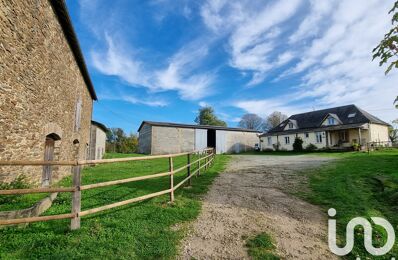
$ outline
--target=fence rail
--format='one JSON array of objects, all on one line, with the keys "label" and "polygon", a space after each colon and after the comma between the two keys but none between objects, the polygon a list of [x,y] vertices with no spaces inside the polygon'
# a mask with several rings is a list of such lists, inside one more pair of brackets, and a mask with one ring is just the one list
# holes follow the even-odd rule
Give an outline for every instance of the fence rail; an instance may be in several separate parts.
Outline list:
[{"label": "fence rail", "polygon": [[[205,172],[214,162],[215,156],[215,152],[213,148],[209,148],[203,150],[174,154],[136,157],[111,159],[66,161],[25,161],[21,160],[15,161],[0,161],[0,166],[42,166],[49,165],[72,166],[72,187],[19,189],[7,190],[0,190],[0,195],[10,195],[40,193],[67,192],[72,192],[72,206],[71,213],[55,215],[21,218],[16,219],[0,220],[0,225],[7,225],[27,223],[63,219],[71,219],[71,230],[80,229],[80,217],[88,215],[129,204],[164,195],[170,193],[170,201],[174,202],[174,191],[179,188],[188,181],[188,185],[191,185],[191,178],[196,175],[200,175],[202,168]],[[87,210],[81,211],[81,199],[82,201],[81,191],[132,182],[155,178],[163,177],[170,176],[170,188],[165,190],[122,201]],[[162,158],[169,158],[169,171],[160,173],[117,180],[91,184],[82,185],[81,180],[81,166],[113,163],[159,159]],[[173,158],[187,155],[187,164],[174,170]],[[187,171],[187,177],[174,186],[174,174],[181,172],[186,169]],[[191,163],[191,157],[195,154],[199,155],[198,159]],[[191,173],[192,166],[197,165],[197,169]]]}]

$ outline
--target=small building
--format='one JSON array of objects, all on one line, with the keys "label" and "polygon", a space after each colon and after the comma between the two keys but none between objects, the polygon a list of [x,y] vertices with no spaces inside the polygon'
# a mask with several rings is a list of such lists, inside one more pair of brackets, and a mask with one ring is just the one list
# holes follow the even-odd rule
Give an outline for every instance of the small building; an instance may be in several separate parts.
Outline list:
[{"label": "small building", "polygon": [[[97,97],[85,64],[84,59],[65,4],[64,0],[51,0],[47,1],[0,1],[0,62],[0,160],[28,160],[32,161],[53,160],[61,161],[81,159],[86,159],[90,138],[90,130],[93,102]],[[10,182],[20,175],[33,184],[47,186],[70,173],[70,167],[62,166],[34,166],[14,167],[0,167],[0,182]]]},{"label": "small building", "polygon": [[138,130],[139,134],[139,152],[141,153],[154,155],[185,152],[204,149],[204,148],[211,147],[216,149],[217,154],[228,153],[238,153],[253,150],[255,145],[259,142],[259,131],[246,129],[216,126],[183,124],[158,122],[143,121]]},{"label": "small building", "polygon": [[361,109],[354,105],[345,106],[337,107],[293,115],[266,133],[260,135],[261,145],[261,150],[272,149],[281,149],[292,150],[296,136],[303,140],[303,147],[313,144],[318,148],[333,148],[340,149],[352,147],[353,143],[363,146],[370,142],[389,142],[388,130],[389,124]]},{"label": "small building", "polygon": [[105,154],[106,138],[106,134],[108,130],[106,126],[105,125],[95,121],[91,121],[91,126],[89,152],[89,159],[91,160],[102,159],[104,154]]}]

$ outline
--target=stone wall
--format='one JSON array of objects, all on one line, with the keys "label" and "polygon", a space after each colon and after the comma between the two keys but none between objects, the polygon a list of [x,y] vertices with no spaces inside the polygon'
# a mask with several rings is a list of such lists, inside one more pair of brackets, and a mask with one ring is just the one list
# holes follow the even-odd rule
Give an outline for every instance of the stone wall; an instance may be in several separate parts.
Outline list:
[{"label": "stone wall", "polygon": [[258,135],[258,133],[247,132],[231,131],[225,131],[226,133],[226,149],[227,153],[238,153],[255,150],[254,149],[255,144],[260,142]]},{"label": "stone wall", "polygon": [[[43,160],[46,135],[53,133],[57,134],[61,139],[55,143],[55,160],[70,160],[75,158],[77,151],[81,159],[86,157],[89,140],[89,133],[92,108],[92,100],[76,62],[52,8],[47,0],[26,1],[0,0],[0,114],[0,160]],[[40,184],[42,171],[41,167],[1,167],[0,172],[0,181],[9,182],[19,175],[24,174],[33,183]],[[70,167],[53,167],[53,180],[56,181],[70,173]],[[77,130],[75,125],[77,104],[81,105],[81,123]],[[78,140],[80,144],[73,144],[74,140]]]},{"label": "stone wall", "polygon": [[152,141],[151,154],[156,155],[161,154],[176,153],[193,151],[195,146],[195,130],[188,128],[165,127],[152,126]]},{"label": "stone wall", "polygon": [[152,126],[147,124],[144,124],[139,133],[139,140],[138,138],[139,146],[139,153],[147,154],[151,154],[152,138]]}]

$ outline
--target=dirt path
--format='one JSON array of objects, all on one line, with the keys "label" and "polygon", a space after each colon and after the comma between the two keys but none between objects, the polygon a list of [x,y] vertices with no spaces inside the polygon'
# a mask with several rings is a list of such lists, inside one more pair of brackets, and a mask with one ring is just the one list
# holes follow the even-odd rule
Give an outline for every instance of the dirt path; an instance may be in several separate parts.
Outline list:
[{"label": "dirt path", "polygon": [[336,258],[330,252],[327,245],[327,223],[326,215],[317,207],[288,194],[287,190],[294,190],[298,188],[298,183],[306,180],[297,171],[318,166],[331,159],[313,156],[262,156],[237,155],[233,157],[225,172],[216,179],[204,200],[203,208],[199,217],[193,224],[192,230],[183,242],[180,257],[182,259],[248,259],[242,236],[253,235],[264,231],[272,235],[276,241],[278,254],[284,259],[331,259]]}]

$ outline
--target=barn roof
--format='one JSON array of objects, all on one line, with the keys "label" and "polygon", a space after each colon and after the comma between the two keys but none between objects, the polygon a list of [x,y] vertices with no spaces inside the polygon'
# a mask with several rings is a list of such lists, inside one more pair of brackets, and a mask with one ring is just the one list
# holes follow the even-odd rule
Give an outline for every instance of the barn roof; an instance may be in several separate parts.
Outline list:
[{"label": "barn roof", "polygon": [[[300,132],[306,130],[312,130],[317,129],[330,128],[330,126],[321,126],[322,122],[330,115],[333,115],[333,117],[337,118],[341,121],[341,125],[346,126],[352,126],[361,125],[367,123],[371,123],[385,125],[389,126],[389,124],[374,116],[352,104],[349,105],[314,111],[298,114],[293,115],[274,128],[267,132],[267,134],[282,132],[286,133],[290,131],[291,132]],[[289,120],[295,120],[297,123],[297,129],[293,130],[284,130],[285,127]]]},{"label": "barn roof", "polygon": [[109,131],[108,130],[108,128],[103,124],[93,120],[92,119],[91,124],[95,125],[100,128],[105,132]]},{"label": "barn roof", "polygon": [[211,129],[218,130],[235,131],[246,132],[261,133],[261,131],[249,129],[240,128],[224,127],[220,126],[204,125],[181,124],[179,123],[161,122],[147,121],[143,121],[140,126],[138,130],[139,133],[144,124],[147,124],[152,126],[171,127],[183,128],[202,129]]},{"label": "barn roof", "polygon": [[86,85],[89,91],[90,95],[93,100],[97,100],[96,93],[88,72],[82,52],[75,32],[64,0],[50,0],[53,10],[56,15],[59,22],[62,28],[65,37],[70,47]]}]

